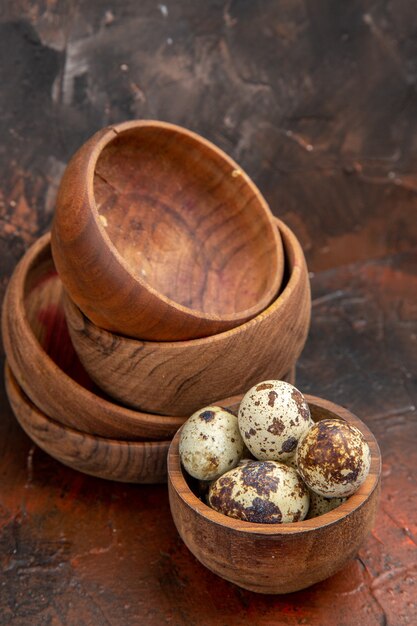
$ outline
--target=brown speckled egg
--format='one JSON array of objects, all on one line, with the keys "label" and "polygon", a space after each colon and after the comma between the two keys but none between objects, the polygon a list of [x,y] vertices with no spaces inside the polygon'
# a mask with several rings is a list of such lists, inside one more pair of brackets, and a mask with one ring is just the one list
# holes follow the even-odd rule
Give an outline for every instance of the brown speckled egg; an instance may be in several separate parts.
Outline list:
[{"label": "brown speckled egg", "polygon": [[304,519],[308,511],[309,503],[309,492],[296,471],[283,464],[272,461],[249,461],[245,465],[237,467],[223,475],[211,484],[208,497],[208,502],[211,507],[225,515],[246,521],[258,523],[283,523],[300,521]]},{"label": "brown speckled egg", "polygon": [[182,427],[179,445],[179,452],[182,464],[188,473],[195,478],[206,481],[214,480],[237,465],[243,453],[244,444],[239,431],[237,417],[226,409],[216,406],[210,406],[202,409],[193,414]]},{"label": "brown speckled egg", "polygon": [[310,489],[316,493],[328,498],[349,496],[355,492],[365,480],[370,468],[371,457],[369,447],[361,432],[353,426],[341,420],[335,419],[326,419],[314,424],[301,439],[296,450],[296,460],[299,473]]},{"label": "brown speckled egg", "polygon": [[326,498],[310,490],[310,505],[308,513],[306,519],[311,519],[323,515],[328,512],[336,508],[348,499],[346,498]]},{"label": "brown speckled egg", "polygon": [[309,407],[302,394],[293,386],[287,382],[270,380],[258,384],[250,389],[242,399],[238,412],[239,428],[245,443],[252,454],[259,460],[275,460],[284,461],[293,456],[299,439],[312,424]]}]

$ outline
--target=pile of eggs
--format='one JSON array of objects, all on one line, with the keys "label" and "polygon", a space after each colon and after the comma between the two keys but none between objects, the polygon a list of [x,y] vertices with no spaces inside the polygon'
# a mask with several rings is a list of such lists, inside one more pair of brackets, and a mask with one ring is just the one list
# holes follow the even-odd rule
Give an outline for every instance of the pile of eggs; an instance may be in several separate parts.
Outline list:
[{"label": "pile of eggs", "polygon": [[300,391],[287,382],[271,380],[259,383],[250,389],[242,399],[237,416],[229,410],[216,406],[209,406],[194,413],[183,426],[179,446],[181,462],[188,474],[200,482],[200,491],[205,494],[207,504],[219,512],[234,518],[260,523],[281,523],[294,522],[319,516],[337,507],[356,491],[364,481],[369,471],[371,458],[369,447],[360,430],[340,419],[324,419],[316,423],[312,420],[308,404]]}]

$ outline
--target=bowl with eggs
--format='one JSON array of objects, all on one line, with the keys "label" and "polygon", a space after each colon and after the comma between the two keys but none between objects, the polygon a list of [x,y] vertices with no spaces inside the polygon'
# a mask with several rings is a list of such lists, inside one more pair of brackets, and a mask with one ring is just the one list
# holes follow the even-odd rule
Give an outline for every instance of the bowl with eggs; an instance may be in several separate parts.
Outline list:
[{"label": "bowl with eggs", "polygon": [[175,436],[168,451],[168,483],[171,512],[179,534],[193,555],[212,572],[241,587],[258,593],[281,594],[303,589],[336,573],[355,555],[372,527],[379,499],[381,464],[380,452],[375,438],[365,423],[348,410],[324,399],[302,394],[291,385],[282,381],[265,381],[256,385],[227,409],[211,406],[194,413]]}]

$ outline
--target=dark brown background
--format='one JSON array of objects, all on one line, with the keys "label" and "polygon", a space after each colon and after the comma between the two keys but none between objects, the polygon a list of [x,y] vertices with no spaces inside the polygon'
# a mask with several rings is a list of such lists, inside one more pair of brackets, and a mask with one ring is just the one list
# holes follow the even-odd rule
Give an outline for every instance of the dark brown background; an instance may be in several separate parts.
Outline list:
[{"label": "dark brown background", "polygon": [[63,467],[33,446],[16,424],[2,391],[0,436],[0,625],[183,625],[285,624],[397,626],[417,624],[417,519],[415,497],[417,474],[416,372],[417,358],[417,14],[413,0],[345,2],[301,0],[170,1],[128,0],[21,1],[2,0],[0,10],[0,296],[17,261],[33,240],[50,226],[57,185],[70,155],[92,132],[109,123],[135,117],[156,118],[179,123],[205,135],[231,154],[257,182],[275,212],[292,226],[302,242],[312,274],[313,320],[310,338],[298,368],[298,387],[347,405],[372,427],[383,452],[383,493],[375,529],[356,560],[335,577],[304,592],[282,597],[261,597],[239,589],[215,577],[196,562],[179,539],[170,518],[166,488],[123,486],[89,478]]}]

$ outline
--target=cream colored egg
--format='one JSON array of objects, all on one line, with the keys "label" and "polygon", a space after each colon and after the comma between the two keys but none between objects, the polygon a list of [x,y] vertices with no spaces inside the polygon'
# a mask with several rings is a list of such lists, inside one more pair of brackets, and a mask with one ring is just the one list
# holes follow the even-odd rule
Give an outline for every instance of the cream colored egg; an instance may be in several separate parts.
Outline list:
[{"label": "cream colored egg", "polygon": [[318,494],[328,498],[339,498],[351,495],[357,490],[367,477],[370,468],[371,456],[369,447],[361,432],[353,426],[339,419],[326,419],[315,423],[301,439],[296,450],[296,459],[298,470],[303,479],[311,490]]},{"label": "cream colored egg", "polygon": [[309,505],[309,492],[297,472],[281,463],[270,461],[249,461],[245,465],[237,467],[223,475],[211,484],[208,497],[208,502],[211,507],[225,515],[251,522],[260,523],[283,523],[300,521],[304,519],[308,511]]},{"label": "cream colored egg", "polygon": [[179,445],[179,452],[182,464],[188,473],[195,478],[207,481],[214,480],[237,465],[243,453],[244,445],[238,426],[237,417],[226,409],[216,406],[208,406],[194,413],[187,421],[182,428]]},{"label": "cream colored egg", "polygon": [[274,460],[285,461],[293,456],[299,439],[312,424],[309,407],[301,392],[287,382],[270,380],[258,384],[250,389],[242,399],[238,412],[239,428],[245,443],[252,454],[259,460]]},{"label": "cream colored egg", "polygon": [[310,504],[308,513],[306,519],[311,519],[322,515],[333,510],[338,507],[348,499],[346,498],[326,498],[310,490]]}]

